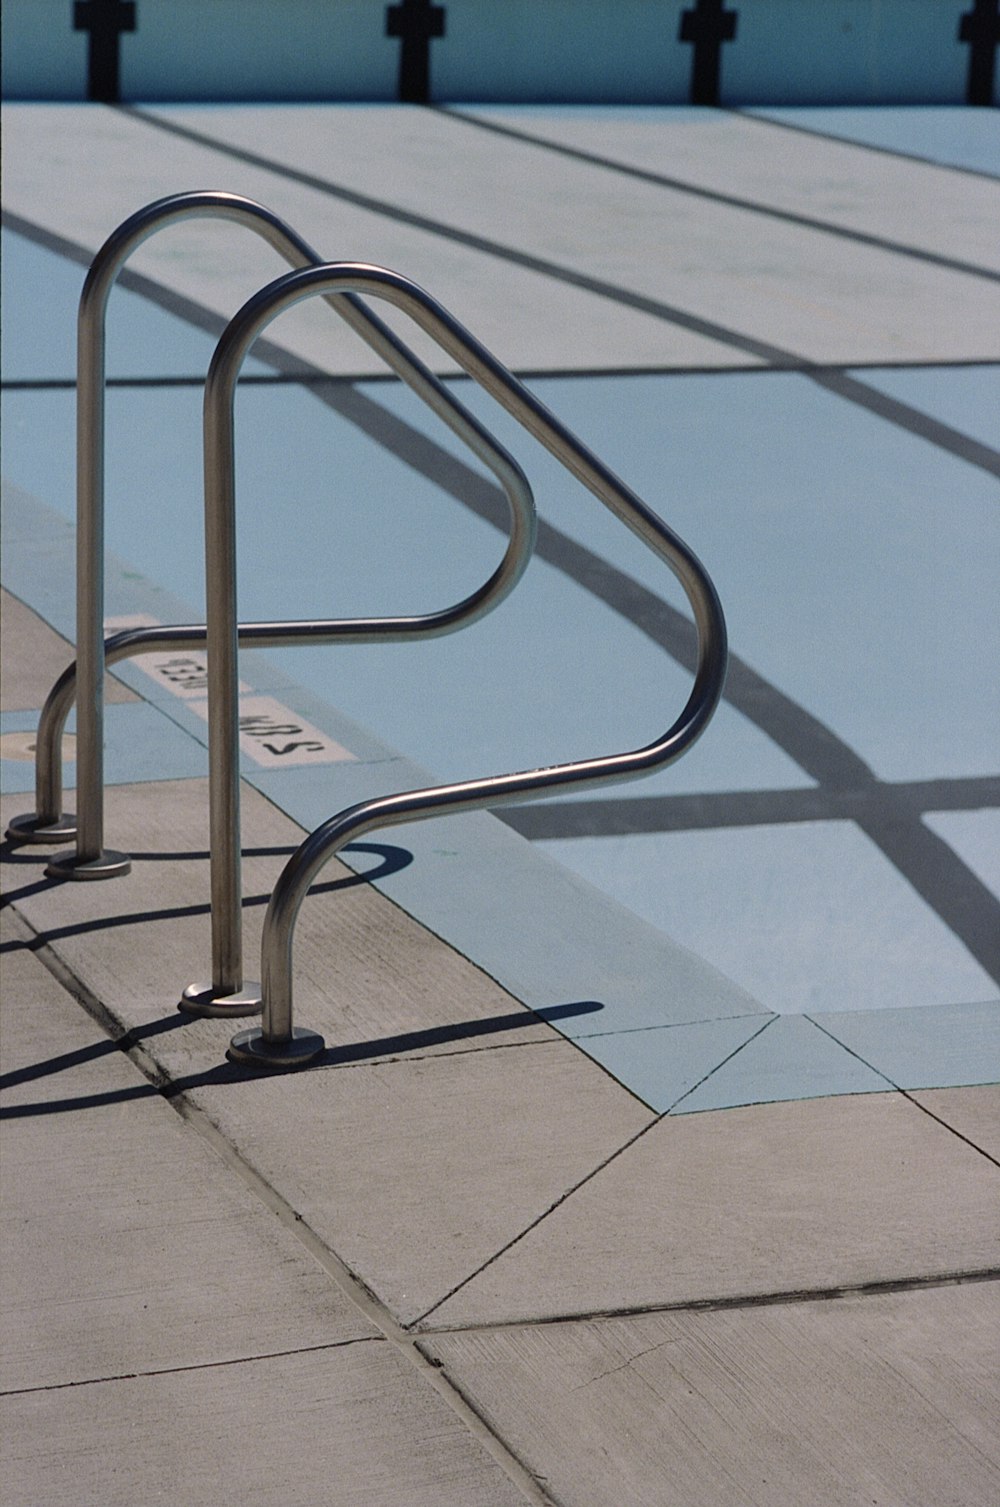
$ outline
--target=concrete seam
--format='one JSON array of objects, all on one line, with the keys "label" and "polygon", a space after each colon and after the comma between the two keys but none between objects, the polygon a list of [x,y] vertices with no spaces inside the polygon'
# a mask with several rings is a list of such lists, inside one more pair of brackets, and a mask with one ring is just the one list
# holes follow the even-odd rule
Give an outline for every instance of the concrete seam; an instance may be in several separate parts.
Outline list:
[{"label": "concrete seam", "polygon": [[[552,1202],[548,1207],[501,1247],[415,1319],[410,1327],[414,1329],[423,1323],[430,1315],[481,1274],[523,1239],[563,1204],[664,1119],[665,1115],[654,1113],[654,1118],[618,1147],[608,1156]],[[609,1077],[613,1078],[608,1069],[604,1068]]]},{"label": "concrete seam", "polygon": [[[930,1118],[940,1124],[957,1138],[963,1141],[994,1165],[1000,1167],[1000,1161],[968,1138],[913,1097],[913,1093],[921,1090],[912,1089],[908,1090],[888,1077],[886,1073],[877,1067],[859,1052],[853,1049],[821,1024],[820,1020],[811,1015],[803,1016],[850,1055],[891,1084],[893,1089]],[[961,1085],[965,1087],[973,1087],[978,1085]],[[931,1085],[924,1091],[932,1091]]]},{"label": "concrete seam", "polygon": [[499,1333],[609,1320],[636,1318],[659,1313],[709,1313],[818,1302],[834,1302],[847,1299],[861,1299],[956,1286],[967,1286],[1000,1281],[1000,1266],[930,1274],[814,1289],[792,1289],[759,1294],[745,1294],[594,1310],[455,1325],[430,1326],[419,1331],[421,1338],[432,1339],[454,1335]]},{"label": "concrete seam", "polygon": [[112,1375],[82,1378],[65,1382],[0,1391],[0,1397],[14,1397],[156,1377],[217,1369],[340,1349],[358,1345],[385,1343],[385,1337],[380,1335],[368,1335],[322,1344],[297,1347],[292,1349],[226,1358],[205,1362],[118,1373]]},{"label": "concrete seam", "polygon": [[[987,1151],[927,1106],[914,1097],[915,1091],[900,1089],[901,1094],[918,1109],[930,1118],[935,1121],[1000,1169],[1000,1160]],[[923,1091],[928,1092],[934,1091],[929,1089]],[[973,1087],[976,1085],[968,1085],[965,1087]]]},{"label": "concrete seam", "polygon": [[368,1287],[243,1156],[204,1110],[189,1099],[185,1091],[169,1093],[169,1078],[142,1044],[122,1033],[122,1023],[74,973],[14,906],[10,908],[17,927],[36,955],[58,981],[99,1024],[167,1102],[271,1214],[290,1231],[343,1295],[429,1384],[533,1507],[559,1507],[510,1448],[459,1392],[444,1372],[419,1350],[415,1340]]}]

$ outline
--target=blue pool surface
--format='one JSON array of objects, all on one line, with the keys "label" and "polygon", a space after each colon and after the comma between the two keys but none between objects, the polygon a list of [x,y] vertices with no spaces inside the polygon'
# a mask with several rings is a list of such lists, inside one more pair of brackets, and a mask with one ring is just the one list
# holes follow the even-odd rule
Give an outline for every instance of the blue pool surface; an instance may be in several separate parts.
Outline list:
[{"label": "blue pool surface", "polygon": [[[420,859],[381,886],[537,1009],[571,998],[599,999],[603,1010],[559,1025],[653,1108],[681,1113],[771,1099],[995,1081],[1000,1063],[1000,988],[980,920],[963,934],[948,887],[960,882],[983,918],[998,908],[998,632],[995,600],[1000,551],[996,456],[1000,361],[937,362],[843,367],[867,394],[862,403],[797,369],[556,371],[529,376],[530,389],[679,531],[709,567],[726,608],[735,662],[726,701],[698,747],[676,767],[644,781],[492,817],[455,818],[390,835]],[[243,677],[341,740],[354,760],[324,771],[243,769],[246,777],[307,826],[372,793],[635,748],[664,732],[688,695],[684,594],[659,562],[466,378],[450,378],[454,392],[517,454],[534,487],[542,523],[538,554],[513,598],[475,628],[436,643],[246,655]],[[244,618],[424,611],[463,596],[492,570],[503,551],[502,520],[481,470],[404,389],[376,378],[303,386],[253,356],[237,402],[240,614]],[[203,617],[200,384],[215,338],[137,291],[117,289],[108,328],[108,614],[144,612],[163,621]],[[71,544],[74,513],[74,308],[84,269],[70,254],[14,228],[4,231],[4,370],[5,584],[72,638]],[[108,776],[113,782],[203,775],[205,722],[130,666],[121,673],[146,700],[108,709]],[[992,147],[972,111],[767,111],[794,126],[987,173]],[[657,993],[658,937],[679,944],[720,976],[714,1007],[697,1018]],[[523,872],[525,910],[558,912],[559,962],[514,898],[471,905],[477,851]],[[594,890],[614,903],[619,951],[600,965]],[[31,766],[4,761],[5,788],[31,790]],[[5,714],[3,731],[29,730],[31,713]],[[60,566],[55,578],[35,546],[43,534]],[[646,979],[615,995],[615,969]],[[456,495],[470,466],[476,507]],[[882,394],[907,420],[878,409]]]}]

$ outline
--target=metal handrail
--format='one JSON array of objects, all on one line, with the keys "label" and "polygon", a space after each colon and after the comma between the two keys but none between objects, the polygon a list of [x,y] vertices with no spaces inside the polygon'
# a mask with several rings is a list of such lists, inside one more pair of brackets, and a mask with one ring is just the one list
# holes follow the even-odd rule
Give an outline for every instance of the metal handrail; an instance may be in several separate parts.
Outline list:
[{"label": "metal handrail", "polygon": [[255,339],[275,317],[299,302],[337,290],[383,299],[403,311],[672,569],[681,582],[693,610],[698,636],[698,659],[693,688],[680,715],[660,739],[631,752],[402,793],[363,802],[331,818],[303,841],[280,875],[266,913],[262,940],[263,1028],[237,1033],[228,1052],[234,1059],[271,1067],[299,1066],[324,1049],[323,1037],[293,1025],[292,950],[296,919],[307,890],[324,864],[348,841],[376,828],[438,814],[501,806],[571,785],[584,789],[645,774],[677,760],[703,731],[721,698],[727,661],[726,630],[721,604],[709,576],[690,548],[440,305],[412,282],[383,268],[348,262],[286,274],[250,299],[228,325],[213,356],[205,387],[206,554],[212,912],[225,929],[236,926],[241,902],[239,884],[238,671],[235,500],[234,401],[238,373]]},{"label": "metal handrail", "polygon": [[[110,291],[129,256],[155,232],[180,220],[206,216],[231,220],[259,234],[295,268],[323,265],[319,254],[272,212],[249,198],[219,191],[194,191],[154,201],[121,224],[96,253],[83,288],[78,317],[77,410],[77,659],[53,685],[40,716],[36,757],[36,811],[13,819],[6,834],[14,841],[45,843],[76,837],[76,851],[54,857],[45,870],[52,878],[101,879],[129,872],[128,856],[104,849],[103,680],[107,663],[166,646],[189,649],[205,644],[204,625],[143,628],[104,638],[104,582],[105,324]],[[508,548],[497,570],[480,589],[452,607],[416,617],[245,624],[238,630],[244,646],[271,647],[292,642],[323,643],[434,636],[475,620],[506,597],[523,572],[533,549],[535,520],[530,488],[518,465],[426,366],[368,309],[348,292],[329,296],[329,305],[438,415],[495,476],[507,496],[512,516]],[[74,697],[77,701],[77,768],[78,820],[62,812],[62,735]]]}]

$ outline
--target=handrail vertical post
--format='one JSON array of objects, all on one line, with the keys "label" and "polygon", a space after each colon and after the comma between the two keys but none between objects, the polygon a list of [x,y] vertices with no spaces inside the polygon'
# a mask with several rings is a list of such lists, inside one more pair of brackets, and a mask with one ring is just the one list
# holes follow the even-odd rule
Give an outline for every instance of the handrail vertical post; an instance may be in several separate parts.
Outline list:
[{"label": "handrail vertical post", "polygon": [[[192,1013],[221,1015],[252,1014],[261,1008],[261,984],[243,980],[241,938],[241,848],[239,748],[237,566],[234,415],[236,386],[244,359],[259,331],[258,320],[231,321],[218,344],[207,375],[204,394],[204,447],[207,681],[208,685],[210,844],[212,915],[212,983],[190,985],[183,992],[179,1008]],[[408,356],[399,372],[502,479],[512,510],[512,535],[503,561],[484,586],[446,611],[414,617],[345,621],[340,626],[344,642],[443,634],[477,618],[507,595],[527,566],[535,538],[535,514],[530,489],[519,468],[419,363]],[[364,308],[347,294],[346,310],[354,324]],[[363,314],[369,329],[382,328],[372,315]],[[403,349],[389,336],[397,359]]]},{"label": "handrail vertical post", "polygon": [[206,383],[204,405],[205,566],[209,745],[209,786],[212,983],[191,985],[182,992],[181,1008],[194,1014],[243,1015],[261,1009],[260,984],[243,980],[242,970],[240,800],[238,682],[238,638],[236,556],[234,429],[235,374],[228,384],[216,382],[214,361]]},{"label": "handrail vertical post", "polygon": [[[102,634],[104,605],[105,323],[109,295],[126,260],[151,234],[181,219],[206,216],[228,219],[255,231],[294,268],[320,264],[318,253],[268,209],[240,195],[200,190],[157,200],[120,224],[96,254],[85,283],[78,318],[77,478],[78,482],[77,589],[78,661],[52,687],[39,720],[35,772],[36,810],[11,819],[6,835],[16,843],[47,843],[76,838],[76,853],[55,855],[46,868],[51,877],[79,879],[110,878],[129,869],[127,855],[103,852],[103,793],[104,673],[109,660]],[[401,637],[430,635],[468,622],[503,599],[521,573],[532,550],[534,518],[530,489],[518,467],[428,369],[358,300],[346,293],[328,296],[327,303],[454,431],[498,478],[512,508],[511,545],[501,567],[480,590],[448,610],[405,620],[369,619],[363,625],[335,621],[274,625],[249,624],[239,630],[252,642],[333,641],[367,641],[398,631]],[[77,782],[81,819],[62,811],[62,733],[78,687],[81,706]]]},{"label": "handrail vertical post", "polygon": [[77,468],[76,621],[79,696],[77,700],[77,839],[75,852],[52,859],[45,871],[51,878],[102,879],[130,872],[129,856],[103,847],[103,703],[105,666],[103,616],[104,592],[105,315],[109,291],[119,266],[113,261],[108,276],[100,265],[92,269],[85,283],[78,312],[76,438]]}]

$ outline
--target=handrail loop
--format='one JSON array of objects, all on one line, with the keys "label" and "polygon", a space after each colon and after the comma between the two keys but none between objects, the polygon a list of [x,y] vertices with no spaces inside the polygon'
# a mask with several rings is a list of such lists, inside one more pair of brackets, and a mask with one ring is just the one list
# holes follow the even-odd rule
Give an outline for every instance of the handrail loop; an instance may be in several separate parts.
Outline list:
[{"label": "handrail loop", "polygon": [[[103,684],[105,666],[120,659],[167,646],[190,649],[205,645],[204,625],[182,625],[131,630],[104,638],[104,510],[106,309],[110,292],[128,257],[155,232],[180,220],[207,216],[231,220],[259,234],[295,268],[323,265],[319,254],[269,209],[243,196],[207,190],[169,196],[146,206],[120,225],[97,252],[85,282],[78,313],[77,403],[77,659],[52,686],[39,721],[36,761],[36,811],[13,819],[6,834],[14,841],[45,843],[76,837],[76,851],[53,857],[45,872],[56,878],[100,879],[129,872],[128,856],[104,849]],[[337,291],[326,299],[331,307],[442,420],[495,476],[508,500],[511,516],[510,542],[499,567],[480,589],[452,607],[416,617],[243,624],[238,635],[243,646],[272,647],[293,642],[328,643],[434,636],[473,621],[499,603],[519,580],[534,548],[535,508],[524,474],[509,455],[414,354],[366,306],[349,293]],[[78,820],[62,812],[61,737],[75,696],[77,703],[77,768]],[[241,976],[225,1013],[246,1013],[257,1006],[256,1000],[239,999]],[[233,962],[214,976],[220,987],[242,973]],[[208,1009],[213,990],[200,987],[197,995]]]},{"label": "handrail loop", "polygon": [[403,311],[672,569],[682,584],[693,612],[698,634],[698,660],[692,692],[678,718],[660,739],[632,752],[396,794],[360,803],[329,819],[306,838],[281,872],[267,909],[262,940],[263,1028],[236,1033],[228,1051],[233,1060],[282,1069],[311,1061],[324,1047],[321,1035],[293,1025],[292,950],[295,923],[305,894],[321,868],[346,842],[376,828],[446,812],[460,812],[537,798],[569,785],[584,789],[649,773],[678,759],[704,730],[722,695],[727,658],[725,619],[715,588],[700,562],[684,542],[427,293],[400,275],[368,264],[342,263],[286,274],[251,298],[231,321],[216,347],[205,387],[206,572],[208,609],[209,747],[213,917],[233,926],[241,905],[238,881],[239,834],[234,399],[238,373],[255,339],[278,314],[308,298],[338,290],[385,300]]}]

